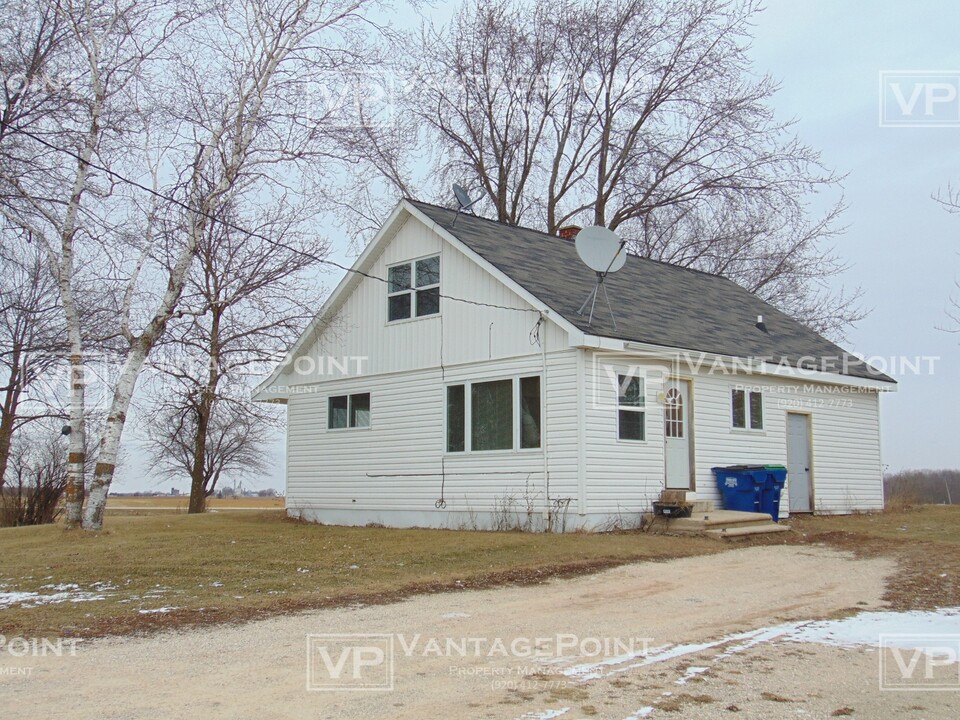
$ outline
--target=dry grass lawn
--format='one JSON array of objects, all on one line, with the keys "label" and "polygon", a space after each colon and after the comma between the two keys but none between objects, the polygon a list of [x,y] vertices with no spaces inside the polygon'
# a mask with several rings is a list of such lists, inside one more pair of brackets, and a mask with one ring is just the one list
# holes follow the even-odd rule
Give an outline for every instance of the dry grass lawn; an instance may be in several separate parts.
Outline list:
[{"label": "dry grass lawn", "polygon": [[[721,551],[723,546],[712,540],[629,533],[557,535],[322,526],[284,520],[279,512],[248,512],[196,515],[157,513],[109,516],[102,534],[65,530],[60,526],[0,529],[0,604],[5,592],[35,592],[46,596],[66,591],[68,601],[31,607],[31,598],[0,610],[0,634],[25,636],[69,634],[86,637],[198,623],[237,620],[301,609],[355,603],[384,602],[415,593],[516,582],[537,582],[551,576],[579,573],[642,559],[658,559]],[[71,603],[77,597],[100,598]]]},{"label": "dry grass lawn", "polygon": [[[83,637],[146,631],[181,625],[233,621],[319,607],[389,602],[412,594],[514,583],[538,583],[550,577],[578,574],[638,560],[659,560],[722,551],[731,545],[710,539],[637,533],[559,535],[323,526],[287,521],[278,511],[210,513],[198,516],[161,511],[111,515],[102,534],[66,531],[60,526],[0,529],[0,633],[8,636],[73,635]],[[823,543],[865,555],[887,555],[899,559],[901,569],[888,587],[887,601],[901,609],[960,605],[960,507],[925,506],[873,515],[790,518],[794,532],[748,540],[746,544],[787,543]],[[37,593],[40,597],[24,596],[12,603],[10,593]],[[62,602],[41,604],[60,593]]]}]

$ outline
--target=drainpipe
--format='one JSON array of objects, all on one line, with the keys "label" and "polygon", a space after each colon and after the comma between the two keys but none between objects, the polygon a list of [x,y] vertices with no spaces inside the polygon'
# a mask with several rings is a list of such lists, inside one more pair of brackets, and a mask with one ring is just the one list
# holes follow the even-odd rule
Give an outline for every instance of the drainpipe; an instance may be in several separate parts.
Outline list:
[{"label": "drainpipe", "polygon": [[550,512],[551,508],[548,457],[548,419],[549,415],[548,408],[548,375],[546,351],[547,325],[546,327],[546,314],[542,310],[540,314],[541,334],[540,339],[542,371],[542,394],[541,442],[542,446],[545,502],[543,516],[547,528],[549,528]]}]

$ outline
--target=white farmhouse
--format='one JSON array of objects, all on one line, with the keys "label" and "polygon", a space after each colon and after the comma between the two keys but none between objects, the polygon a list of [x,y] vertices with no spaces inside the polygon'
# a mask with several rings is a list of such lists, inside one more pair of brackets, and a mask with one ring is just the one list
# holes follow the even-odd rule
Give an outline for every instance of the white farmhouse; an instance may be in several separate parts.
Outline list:
[{"label": "white farmhouse", "polygon": [[421,202],[402,200],[274,373],[255,390],[255,398],[288,406],[286,502],[290,515],[332,524],[485,528],[520,525],[541,529],[602,528],[648,511],[663,489],[686,490],[688,499],[721,503],[712,467],[748,463],[787,465],[788,480],[780,511],[838,513],[883,508],[879,396],[895,382],[727,279],[630,255],[623,269],[605,279],[613,316],[600,295],[592,321],[578,310],[595,286],[596,274],[580,262],[571,239],[510,226]]}]

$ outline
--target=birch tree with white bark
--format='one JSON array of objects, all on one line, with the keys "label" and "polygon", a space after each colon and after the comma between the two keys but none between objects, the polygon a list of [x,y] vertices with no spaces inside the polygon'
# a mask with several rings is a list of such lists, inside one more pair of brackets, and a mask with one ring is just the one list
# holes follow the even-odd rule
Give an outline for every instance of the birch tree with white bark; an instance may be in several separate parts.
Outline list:
[{"label": "birch tree with white bark", "polygon": [[[40,241],[57,276],[73,374],[70,385],[69,473],[65,516],[69,524],[100,530],[133,395],[146,360],[176,315],[199,243],[228,203],[266,202],[292,192],[308,191],[323,180],[323,168],[308,165],[330,149],[322,142],[335,124],[337,110],[324,107],[310,92],[320,78],[332,82],[340,70],[366,60],[364,11],[375,3],[362,0],[247,0],[234,4],[88,0],[58,4],[71,72],[68,110],[21,132],[46,172],[26,180],[5,167],[0,173],[16,199],[0,208],[7,220]],[[111,316],[112,329],[95,336],[116,369],[101,409],[104,415],[97,445],[97,459],[84,508],[83,475],[89,351],[87,316],[80,310],[85,298],[96,298],[87,305]]]}]

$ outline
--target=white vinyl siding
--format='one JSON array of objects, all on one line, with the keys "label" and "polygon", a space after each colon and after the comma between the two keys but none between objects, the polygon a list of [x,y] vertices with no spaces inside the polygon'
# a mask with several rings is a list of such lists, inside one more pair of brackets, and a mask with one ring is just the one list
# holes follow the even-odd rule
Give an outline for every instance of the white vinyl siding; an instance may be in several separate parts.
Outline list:
[{"label": "white vinyl siding", "polygon": [[[446,389],[452,384],[498,380],[505,374],[517,378],[541,374],[540,354],[513,360],[473,364],[372,377],[350,378],[316,385],[317,392],[301,391],[290,398],[288,405],[288,470],[287,507],[294,512],[304,509],[340,511],[337,522],[349,522],[352,513],[360,524],[397,521],[378,514],[427,513],[413,525],[427,523],[442,527],[459,527],[469,516],[490,513],[498,501],[513,497],[520,508],[529,499],[534,501],[538,517],[543,508],[544,472],[542,449],[512,449],[470,453],[448,453],[445,421]],[[545,396],[551,499],[571,500],[568,527],[575,528],[577,499],[576,350],[548,353],[548,385]],[[331,431],[317,435],[316,427],[325,425],[327,392],[343,395],[375,386],[375,421],[365,433]],[[435,507],[442,494],[446,506]]]}]

